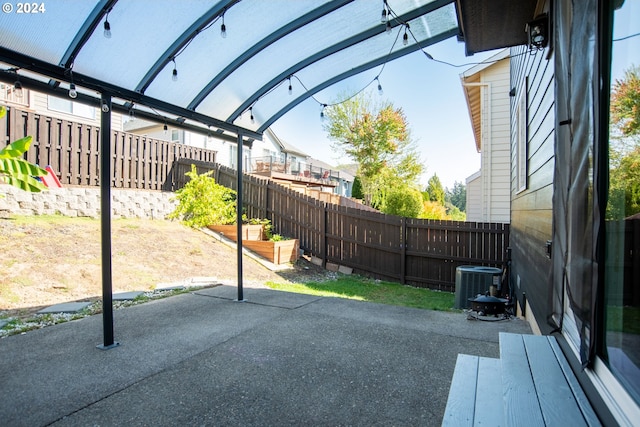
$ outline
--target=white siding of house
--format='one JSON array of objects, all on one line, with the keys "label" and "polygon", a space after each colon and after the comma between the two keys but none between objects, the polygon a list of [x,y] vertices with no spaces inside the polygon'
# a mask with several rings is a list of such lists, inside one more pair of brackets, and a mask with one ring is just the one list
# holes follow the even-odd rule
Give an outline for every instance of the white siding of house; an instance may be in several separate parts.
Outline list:
[{"label": "white siding of house", "polygon": [[480,170],[466,179],[466,220],[472,222],[483,222],[482,215],[482,178]]},{"label": "white siding of house", "polygon": [[[467,205],[467,217],[468,221],[510,223],[510,188],[511,172],[510,121],[509,117],[510,111],[510,67],[508,57],[478,71],[479,81],[472,84],[480,86],[481,94],[481,172],[471,181],[472,185],[467,187],[468,200]],[[479,203],[479,208],[474,204]]]},{"label": "white siding of house", "polygon": [[[35,113],[78,123],[88,124],[94,126],[100,126],[100,110],[97,105],[94,109],[93,119],[88,118],[55,110],[49,108],[48,99],[48,95],[30,90],[29,93],[29,109],[33,110]],[[123,127],[123,118],[121,114],[117,113],[112,114],[111,126],[112,130],[122,131]]]}]

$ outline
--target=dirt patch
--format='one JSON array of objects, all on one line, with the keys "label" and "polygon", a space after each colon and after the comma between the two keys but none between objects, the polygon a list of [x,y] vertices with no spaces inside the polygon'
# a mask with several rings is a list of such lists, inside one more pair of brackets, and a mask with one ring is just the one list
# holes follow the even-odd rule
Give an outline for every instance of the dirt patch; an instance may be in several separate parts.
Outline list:
[{"label": "dirt patch", "polygon": [[[44,307],[63,302],[100,299],[102,293],[100,220],[84,218],[43,217],[25,217],[16,219],[0,219],[0,245],[2,252],[0,263],[0,313],[14,317],[26,316]],[[113,292],[153,290],[161,284],[180,282],[199,277],[213,278],[222,283],[235,285],[237,281],[237,256],[235,250],[204,233],[184,226],[177,222],[157,220],[121,219],[112,221],[112,272]],[[289,270],[274,272],[246,255],[243,259],[243,283],[248,286],[262,286],[266,281],[283,282],[299,282],[326,279],[329,275],[326,271],[302,259]]]}]

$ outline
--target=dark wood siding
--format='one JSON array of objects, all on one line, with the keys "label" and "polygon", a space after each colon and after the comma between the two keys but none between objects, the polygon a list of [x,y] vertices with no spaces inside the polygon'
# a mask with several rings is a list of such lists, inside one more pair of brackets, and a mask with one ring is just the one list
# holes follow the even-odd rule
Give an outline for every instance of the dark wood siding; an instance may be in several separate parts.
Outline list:
[{"label": "dark wood siding", "polygon": [[[511,280],[516,296],[522,304],[525,298],[530,302],[540,327],[545,330],[542,314],[536,313],[536,307],[545,307],[550,285],[551,260],[547,257],[546,242],[552,238],[552,207],[554,164],[554,126],[555,120],[554,73],[552,57],[547,58],[548,49],[530,55],[525,46],[511,48],[511,87],[516,89],[516,96],[511,99],[511,133],[512,163],[511,195],[512,201],[511,224],[511,235],[512,258]],[[527,98],[527,187],[523,190],[518,189],[516,176],[517,160],[517,131],[516,114],[517,100],[525,89]]]}]

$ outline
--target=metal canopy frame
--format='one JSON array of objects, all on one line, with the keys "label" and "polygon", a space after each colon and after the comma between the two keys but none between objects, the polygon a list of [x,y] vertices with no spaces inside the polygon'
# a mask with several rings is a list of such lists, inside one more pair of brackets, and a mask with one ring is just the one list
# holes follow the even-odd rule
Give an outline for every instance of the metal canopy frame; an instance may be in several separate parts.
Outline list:
[{"label": "metal canopy frame", "polygon": [[[157,0],[151,3],[140,0],[86,0],[80,3],[46,2],[47,11],[27,18],[11,11],[0,14],[0,80],[11,84],[17,79],[26,87],[64,98],[71,83],[81,89],[75,101],[101,106],[101,153],[109,152],[111,111],[127,113],[139,105],[149,109],[135,109],[138,116],[198,132],[215,132],[217,137],[243,145],[262,138],[262,133],[282,115],[319,91],[347,78],[460,33],[455,0],[282,0],[219,0],[209,8],[203,0]],[[111,245],[109,159],[103,155],[100,181],[102,202],[101,210],[104,343],[99,348],[114,348],[111,279]],[[274,92],[274,88],[298,73],[312,78],[311,88],[294,98]],[[214,39],[210,32],[213,25],[230,11],[238,30],[235,37]],[[258,102],[272,103],[255,123],[241,125],[233,123]],[[396,37],[381,36],[388,28],[399,31],[410,31],[412,36],[408,46],[395,48]],[[244,301],[242,287],[242,241],[238,233],[238,301]],[[103,38],[100,25],[108,18],[114,19],[116,36],[108,41]],[[242,176],[239,168],[237,181],[238,195],[238,223],[241,227]],[[183,77],[177,85],[169,77],[179,58]],[[381,23],[382,9],[390,20]],[[242,150],[237,150],[240,166]]]}]

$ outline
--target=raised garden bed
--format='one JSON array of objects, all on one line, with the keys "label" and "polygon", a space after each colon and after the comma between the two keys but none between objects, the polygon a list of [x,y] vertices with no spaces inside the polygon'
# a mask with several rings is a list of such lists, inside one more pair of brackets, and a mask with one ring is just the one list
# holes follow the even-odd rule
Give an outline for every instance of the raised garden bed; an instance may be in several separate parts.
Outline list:
[{"label": "raised garden bed", "polygon": [[274,263],[275,264],[279,264],[297,261],[299,254],[299,243],[298,239],[289,239],[291,240],[271,241],[264,240],[258,241],[247,240],[242,242],[244,247]]}]

